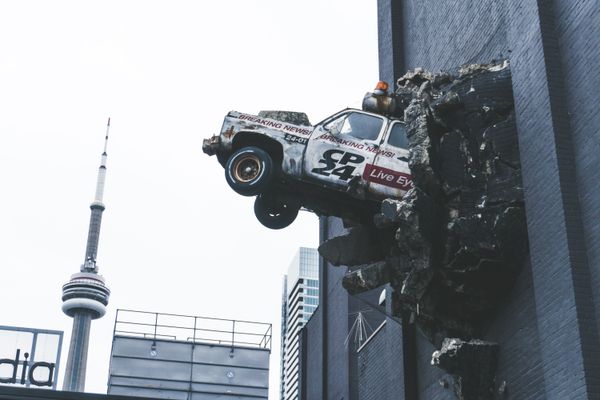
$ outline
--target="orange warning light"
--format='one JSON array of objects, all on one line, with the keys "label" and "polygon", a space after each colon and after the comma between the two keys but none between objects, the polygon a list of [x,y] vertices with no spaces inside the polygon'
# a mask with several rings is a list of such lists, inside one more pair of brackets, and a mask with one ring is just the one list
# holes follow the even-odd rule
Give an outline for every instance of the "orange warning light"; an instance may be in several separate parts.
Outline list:
[{"label": "orange warning light", "polygon": [[387,82],[381,81],[379,81],[374,89],[377,90],[387,91],[389,86]]}]

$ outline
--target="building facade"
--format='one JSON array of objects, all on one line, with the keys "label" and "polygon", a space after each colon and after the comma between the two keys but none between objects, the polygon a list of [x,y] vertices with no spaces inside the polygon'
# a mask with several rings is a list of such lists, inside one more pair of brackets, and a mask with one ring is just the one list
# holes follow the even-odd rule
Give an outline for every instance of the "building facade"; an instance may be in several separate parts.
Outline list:
[{"label": "building facade", "polygon": [[[358,400],[361,369],[358,355],[376,332],[381,337],[381,326],[390,314],[386,310],[386,302],[380,302],[384,287],[351,297],[342,286],[341,281],[349,268],[345,266],[333,266],[319,257],[319,307],[303,329],[300,336],[300,399],[307,400],[332,399]],[[337,236],[345,231],[341,220],[333,217],[320,217],[320,241]],[[359,314],[365,326],[366,341],[357,340],[357,321]],[[391,329],[384,330],[385,334],[393,335],[397,333],[398,321],[390,321]],[[401,357],[387,348],[383,355],[389,359]]]},{"label": "building facade", "polygon": [[281,379],[280,394],[281,400],[295,400],[299,398],[299,332],[309,320],[319,304],[319,257],[316,249],[300,247],[290,265],[283,282],[281,334]]},{"label": "building facade", "polygon": [[[500,343],[496,380],[504,395],[511,399],[585,399],[600,398],[600,277],[600,188],[594,166],[600,162],[600,113],[596,112],[600,77],[594,70],[600,59],[600,51],[596,43],[600,29],[600,7],[598,2],[578,0],[518,0],[447,2],[428,0],[378,0],[380,79],[393,83],[408,70],[420,67],[431,71],[456,70],[460,65],[506,59],[510,62],[526,210],[530,253],[512,290],[490,320],[481,339]],[[445,372],[429,365],[435,348],[405,320],[397,330],[388,322],[357,353],[358,374],[352,375],[353,353],[339,349],[334,337],[348,328],[347,315],[351,300],[327,281],[321,285],[328,288],[326,305],[322,303],[306,330],[305,368],[307,385],[304,399],[455,399],[452,390],[441,385],[448,378]],[[328,220],[321,236],[326,239],[344,232],[341,224]],[[344,271],[325,264],[322,273],[326,279],[338,280]],[[351,390],[354,378],[361,390]]]},{"label": "building facade", "polygon": [[[596,2],[577,0],[516,0],[461,2],[446,2],[403,0],[379,0],[379,40],[380,78],[393,82],[407,70],[420,67],[430,70],[451,70],[464,63],[485,63],[495,59],[509,59],[511,70],[529,240],[530,255],[510,295],[491,320],[483,339],[500,343],[497,382],[504,382],[511,399],[600,398],[600,342],[598,333],[600,322],[600,196],[597,173],[593,167],[600,162],[600,114],[594,111],[599,97],[595,88],[600,87],[600,78],[594,69],[600,60],[600,50],[589,39],[597,40],[600,29],[600,5]],[[443,371],[427,367],[434,349],[425,339],[417,336],[415,362],[404,372],[418,375],[416,390],[419,399],[451,399],[450,390],[438,390]]]}]

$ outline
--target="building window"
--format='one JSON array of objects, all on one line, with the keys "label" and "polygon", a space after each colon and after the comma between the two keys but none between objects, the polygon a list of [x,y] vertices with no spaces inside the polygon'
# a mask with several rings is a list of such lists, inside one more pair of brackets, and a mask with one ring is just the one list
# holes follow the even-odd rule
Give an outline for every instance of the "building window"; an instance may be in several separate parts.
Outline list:
[{"label": "building window", "polygon": [[306,282],[306,286],[317,288],[319,287],[319,283],[318,280],[311,279],[307,279]]}]

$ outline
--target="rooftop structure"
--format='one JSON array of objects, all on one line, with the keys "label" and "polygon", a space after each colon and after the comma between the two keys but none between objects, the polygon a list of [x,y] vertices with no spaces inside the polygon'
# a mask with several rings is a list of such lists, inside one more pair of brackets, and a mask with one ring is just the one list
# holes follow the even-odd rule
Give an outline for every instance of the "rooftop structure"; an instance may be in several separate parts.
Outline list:
[{"label": "rooftop structure", "polygon": [[268,399],[268,377],[272,330],[271,324],[249,321],[126,310],[117,310],[109,371],[108,394],[173,399],[225,399]]}]

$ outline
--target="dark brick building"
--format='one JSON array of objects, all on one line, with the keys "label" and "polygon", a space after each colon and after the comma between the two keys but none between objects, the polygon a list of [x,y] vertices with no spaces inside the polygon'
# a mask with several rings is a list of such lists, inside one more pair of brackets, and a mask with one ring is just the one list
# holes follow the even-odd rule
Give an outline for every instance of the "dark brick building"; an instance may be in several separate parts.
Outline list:
[{"label": "dark brick building", "polygon": [[[462,64],[504,59],[510,60],[525,195],[530,254],[516,285],[491,322],[483,339],[497,341],[501,345],[497,381],[505,381],[508,399],[599,399],[600,394],[600,175],[597,170],[600,163],[600,75],[597,70],[600,63],[600,2],[591,0],[488,0],[466,1],[412,0],[378,0],[380,78],[392,83],[407,70],[420,67],[433,71],[454,70]],[[453,399],[453,394],[439,385],[446,375],[429,364],[434,347],[420,334],[407,338],[412,333],[396,321],[381,314],[374,322],[378,327],[385,318],[386,322],[361,350],[339,346],[349,329],[350,314],[365,303],[348,297],[339,283],[345,269],[324,265],[321,306],[303,333],[304,399]],[[321,227],[324,238],[340,234],[341,226],[331,219]]]},{"label": "dark brick building", "polygon": [[[319,270],[319,306],[301,333],[300,377],[301,381],[300,399],[355,399],[359,389],[358,351],[360,343],[355,341],[350,331],[358,312],[362,312],[372,328],[379,326],[385,318],[384,310],[378,307],[378,300],[382,289],[372,291],[356,297],[349,296],[341,285],[341,280],[347,271],[347,267],[334,267],[325,262],[321,257]],[[336,218],[320,218],[320,235],[321,241],[339,234],[343,229],[341,221]]]}]

